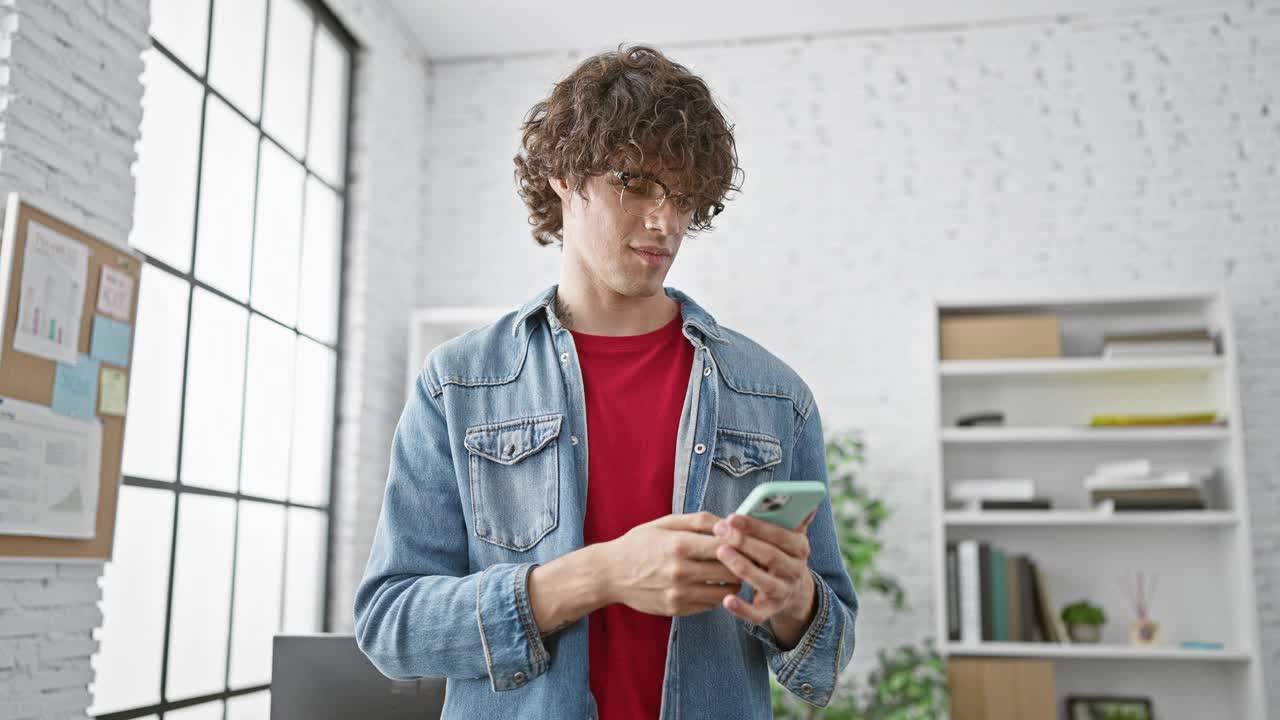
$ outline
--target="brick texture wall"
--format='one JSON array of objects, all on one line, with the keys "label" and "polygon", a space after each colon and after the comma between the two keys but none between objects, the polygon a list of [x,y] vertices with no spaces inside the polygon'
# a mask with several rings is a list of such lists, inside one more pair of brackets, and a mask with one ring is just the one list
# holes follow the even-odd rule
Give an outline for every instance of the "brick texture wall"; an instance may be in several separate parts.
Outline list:
[{"label": "brick texture wall", "polygon": [[[1280,3],[1271,0],[1207,10],[1118,14],[671,47],[671,55],[705,77],[735,122],[747,183],[716,232],[686,241],[667,283],[689,291],[723,322],[749,334],[791,363],[816,390],[829,429],[861,428],[869,444],[865,480],[896,512],[887,529],[886,560],[908,588],[914,610],[888,622],[884,604],[868,599],[853,675],[863,676],[879,648],[930,635],[933,629],[929,468],[919,462],[932,453],[923,303],[932,293],[1008,293],[1223,286],[1231,293],[1239,340],[1252,528],[1265,673],[1280,673],[1280,443],[1280,191]],[[419,305],[517,304],[558,277],[559,252],[533,244],[510,175],[522,114],[587,52],[433,63],[421,258],[429,280],[419,285]],[[1269,701],[1273,716],[1280,707],[1280,683],[1271,682]]]},{"label": "brick texture wall", "polygon": [[329,4],[365,49],[358,62],[354,102],[348,239],[344,264],[344,304],[340,389],[342,396],[336,424],[338,453],[334,511],[330,620],[333,631],[352,632],[354,591],[365,567],[386,480],[391,438],[403,404],[408,319],[422,277],[418,262],[425,219],[419,211],[428,163],[425,142],[429,132],[427,114],[429,76],[422,51],[403,23],[382,3],[363,0],[338,0]]},{"label": "brick texture wall", "polygon": [[[348,244],[344,264],[343,402],[338,419],[338,490],[334,497],[334,599],[330,612],[335,630],[349,629],[353,586],[363,568],[370,538],[364,531],[380,506],[390,435],[402,401],[406,322],[421,274],[415,266],[422,216],[415,210],[423,192],[428,77],[421,48],[383,2],[335,0],[328,4],[364,48],[358,59],[352,145]],[[132,224],[134,182],[131,170],[141,119],[141,51],[150,44],[148,0],[0,0],[0,195],[15,189],[43,208],[102,238],[125,242]],[[101,563],[0,561],[0,720],[86,718],[93,676],[90,657],[98,646],[92,631],[101,625]]]},{"label": "brick texture wall", "polygon": [[[149,8],[146,0],[121,0],[68,3],[45,0],[9,0],[0,4],[0,196],[16,190],[27,200],[101,238],[124,244],[132,224],[134,183],[131,171],[141,119],[140,51],[148,45]],[[0,560],[0,719],[83,718],[90,703],[89,686],[94,675],[89,659],[97,646],[92,630],[101,625],[101,563],[61,563]]]}]

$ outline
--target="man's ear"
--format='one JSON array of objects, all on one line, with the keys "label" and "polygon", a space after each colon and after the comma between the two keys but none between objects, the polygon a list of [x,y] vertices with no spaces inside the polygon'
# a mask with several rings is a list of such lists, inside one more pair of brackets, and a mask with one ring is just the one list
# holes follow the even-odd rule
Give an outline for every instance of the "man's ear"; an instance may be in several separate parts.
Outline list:
[{"label": "man's ear", "polygon": [[547,176],[547,181],[550,186],[557,194],[561,198],[562,202],[568,203],[570,200],[569,196],[572,191],[567,178]]}]

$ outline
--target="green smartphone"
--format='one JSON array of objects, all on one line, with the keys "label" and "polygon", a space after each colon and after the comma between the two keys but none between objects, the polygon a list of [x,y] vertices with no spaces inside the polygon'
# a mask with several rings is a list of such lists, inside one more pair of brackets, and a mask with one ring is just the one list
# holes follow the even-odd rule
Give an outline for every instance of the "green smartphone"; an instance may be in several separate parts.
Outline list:
[{"label": "green smartphone", "polygon": [[790,481],[786,482],[767,482],[756,486],[735,512],[769,522],[789,530],[795,530],[811,512],[818,506],[826,495],[826,489],[824,483],[817,481]]}]

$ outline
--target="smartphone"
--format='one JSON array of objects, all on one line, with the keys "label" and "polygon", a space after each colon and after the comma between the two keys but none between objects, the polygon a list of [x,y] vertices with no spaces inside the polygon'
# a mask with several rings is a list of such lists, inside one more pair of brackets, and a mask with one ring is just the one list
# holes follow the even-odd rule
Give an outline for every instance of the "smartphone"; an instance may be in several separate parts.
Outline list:
[{"label": "smartphone", "polygon": [[821,502],[826,495],[825,484],[819,481],[791,481],[787,482],[768,482],[760,484],[754,489],[737,509],[737,513],[769,522],[789,530],[795,530],[803,521]]}]

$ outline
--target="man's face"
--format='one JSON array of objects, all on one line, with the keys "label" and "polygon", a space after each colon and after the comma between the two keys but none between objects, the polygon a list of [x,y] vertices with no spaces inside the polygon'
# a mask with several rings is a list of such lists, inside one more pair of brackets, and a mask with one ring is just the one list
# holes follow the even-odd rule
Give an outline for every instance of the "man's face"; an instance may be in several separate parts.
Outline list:
[{"label": "man's face", "polygon": [[[616,175],[609,174],[588,178],[583,190],[591,202],[586,202],[575,192],[562,190],[558,185],[563,205],[565,272],[582,273],[583,285],[629,297],[648,297],[663,291],[663,283],[678,252],[693,211],[679,209],[673,198],[665,201],[649,216],[643,217],[626,212],[620,199],[620,192],[626,192]],[[630,210],[643,209],[642,199],[631,193],[625,203]],[[634,181],[627,188],[638,187]]]}]

